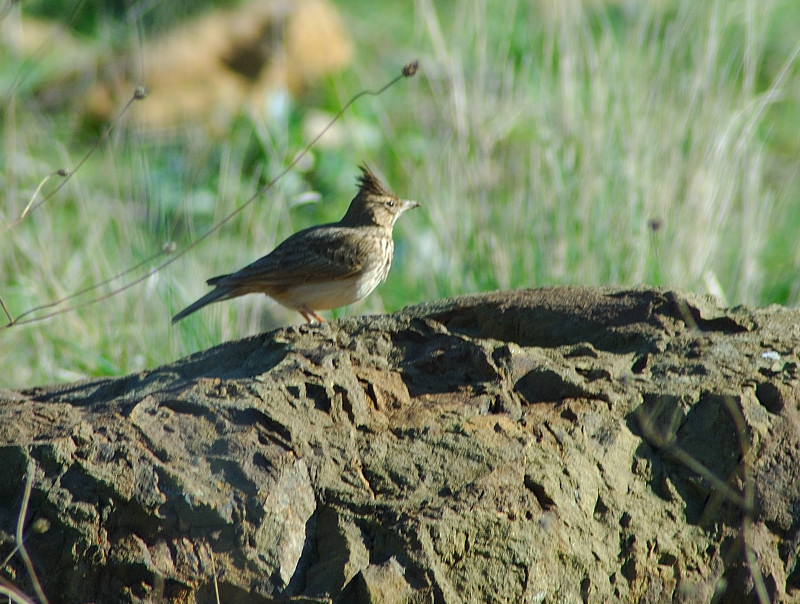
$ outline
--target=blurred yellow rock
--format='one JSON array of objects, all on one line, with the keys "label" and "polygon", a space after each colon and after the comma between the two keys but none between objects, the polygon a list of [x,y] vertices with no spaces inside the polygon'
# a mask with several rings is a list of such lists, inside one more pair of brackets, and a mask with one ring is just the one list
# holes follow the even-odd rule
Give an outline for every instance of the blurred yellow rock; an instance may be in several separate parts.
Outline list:
[{"label": "blurred yellow rock", "polygon": [[52,108],[68,105],[95,120],[107,121],[115,117],[132,95],[137,85],[145,85],[149,91],[146,100],[137,104],[128,116],[138,128],[149,130],[168,130],[189,122],[215,130],[222,129],[242,109],[259,111],[267,105],[270,94],[298,96],[317,80],[347,66],[353,54],[352,41],[336,8],[326,0],[253,0],[232,8],[211,11],[192,19],[154,39],[145,40],[139,49],[128,44],[124,54],[98,58],[96,49],[69,34],[63,27],[23,16],[5,24],[4,31],[12,30],[3,45],[28,58],[48,56],[48,61],[60,66],[37,87],[37,94]]},{"label": "blurred yellow rock", "polygon": [[204,124],[212,129],[223,128],[238,111],[244,108],[258,111],[265,106],[268,95],[288,93],[296,97],[316,80],[345,67],[353,56],[352,42],[335,8],[325,0],[300,0],[291,3],[261,0],[247,3],[230,10],[213,11],[173,30],[161,39],[146,46],[141,58],[142,81],[100,81],[90,94],[89,105],[94,116],[108,120],[129,96],[136,82],[147,84],[149,91],[148,98],[132,112],[135,123],[145,129],[169,129],[187,121]]}]

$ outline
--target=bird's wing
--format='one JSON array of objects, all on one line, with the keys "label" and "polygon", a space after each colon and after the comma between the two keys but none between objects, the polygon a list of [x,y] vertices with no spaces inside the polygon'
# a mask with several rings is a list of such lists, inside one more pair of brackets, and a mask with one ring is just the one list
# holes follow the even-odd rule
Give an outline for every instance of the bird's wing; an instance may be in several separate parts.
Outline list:
[{"label": "bird's wing", "polygon": [[329,225],[325,225],[304,230],[292,235],[267,255],[238,271],[225,277],[221,282],[233,287],[248,288],[252,286],[261,291],[257,286],[277,287],[342,279],[355,275],[364,270],[364,258],[369,258],[371,247],[375,245],[374,237],[356,235],[351,228]]}]

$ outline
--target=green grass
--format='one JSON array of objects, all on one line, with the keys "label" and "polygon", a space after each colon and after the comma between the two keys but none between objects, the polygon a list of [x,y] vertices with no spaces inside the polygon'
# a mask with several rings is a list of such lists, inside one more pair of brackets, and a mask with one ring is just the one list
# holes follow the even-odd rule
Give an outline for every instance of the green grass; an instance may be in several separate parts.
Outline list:
[{"label": "green grass", "polygon": [[[220,342],[302,319],[258,295],[209,307],[173,327],[170,315],[207,291],[203,280],[251,262],[298,228],[340,218],[353,194],[356,166],[364,160],[384,175],[398,195],[418,200],[424,207],[402,217],[396,230],[397,257],[388,281],[362,303],[328,316],[389,311],[439,297],[497,289],[567,284],[667,286],[717,294],[730,304],[798,304],[800,208],[799,69],[793,41],[800,40],[800,6],[789,0],[664,0],[648,3],[470,0],[442,3],[420,0],[386,9],[364,0],[338,2],[356,44],[354,64],[268,120],[242,116],[219,138],[192,129],[163,138],[141,135],[124,121],[57,194],[19,223],[0,233],[0,296],[15,316],[122,272],[174,241],[181,250],[245,201],[289,162],[310,139],[311,116],[334,112],[356,92],[385,84],[409,59],[420,58],[421,73],[381,95],[359,99],[338,125],[341,141],[318,147],[302,170],[296,170],[196,248],[142,283],[99,303],[39,322],[0,331],[0,385],[14,387],[100,375],[116,375],[150,368]],[[97,126],[79,118],[81,113],[41,95],[53,72],[69,67],[58,62],[62,47],[53,41],[29,61],[0,50],[2,225],[19,216],[44,177],[60,167],[73,168],[97,137]],[[80,22],[87,50],[103,56],[108,28],[124,32],[132,54],[154,20],[145,16],[132,29],[94,13]],[[14,13],[0,25],[10,32]],[[118,282],[93,292],[107,295]]]}]

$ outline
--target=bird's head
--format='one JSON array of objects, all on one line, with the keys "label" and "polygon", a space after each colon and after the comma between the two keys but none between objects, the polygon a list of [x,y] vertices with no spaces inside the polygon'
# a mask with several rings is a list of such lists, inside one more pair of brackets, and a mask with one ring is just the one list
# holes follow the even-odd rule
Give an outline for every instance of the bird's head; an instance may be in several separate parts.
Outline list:
[{"label": "bird's head", "polygon": [[359,191],[352,201],[341,223],[347,226],[378,226],[391,229],[399,216],[405,211],[420,206],[416,201],[402,200],[390,191],[371,171],[367,166],[360,166],[361,174],[357,179]]}]

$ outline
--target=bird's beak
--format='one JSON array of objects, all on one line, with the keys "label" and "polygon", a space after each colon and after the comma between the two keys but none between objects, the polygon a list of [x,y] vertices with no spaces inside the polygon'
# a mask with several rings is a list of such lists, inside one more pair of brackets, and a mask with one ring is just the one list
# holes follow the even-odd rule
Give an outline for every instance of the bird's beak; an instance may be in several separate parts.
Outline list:
[{"label": "bird's beak", "polygon": [[420,204],[418,202],[411,200],[402,200],[404,207],[404,211],[407,210],[415,208],[420,207]]}]

